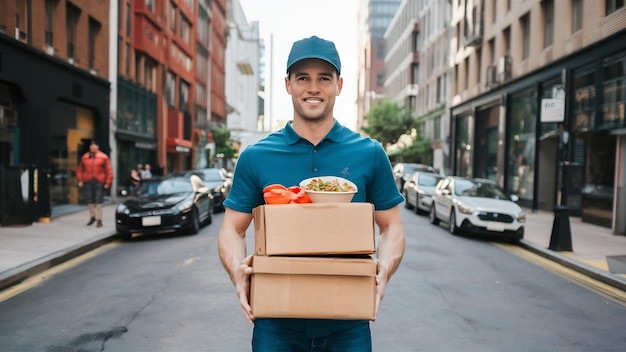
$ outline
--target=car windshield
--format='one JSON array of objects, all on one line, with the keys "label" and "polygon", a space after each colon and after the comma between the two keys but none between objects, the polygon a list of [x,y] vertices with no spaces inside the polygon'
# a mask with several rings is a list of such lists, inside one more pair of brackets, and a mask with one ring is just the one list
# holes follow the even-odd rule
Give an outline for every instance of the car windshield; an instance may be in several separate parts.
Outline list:
[{"label": "car windshield", "polygon": [[510,197],[501,189],[496,185],[492,183],[486,182],[476,182],[469,180],[457,180],[455,183],[455,195],[460,196],[477,197],[499,199],[510,200]]},{"label": "car windshield", "polygon": [[427,172],[431,172],[435,170],[430,166],[421,164],[405,164],[403,172],[405,173],[403,174],[411,174],[415,172],[422,172],[426,171]]},{"label": "car windshield", "polygon": [[204,181],[211,182],[217,182],[222,181],[222,177],[220,171],[216,169],[214,170],[210,170],[204,171],[204,178],[203,176]]},{"label": "car windshield", "polygon": [[159,180],[150,180],[143,182],[138,192],[138,195],[143,196],[164,195],[168,195],[180,193],[188,193],[193,192],[192,186],[189,178],[185,177],[178,177],[174,178],[170,178]]},{"label": "car windshield", "polygon": [[438,182],[441,178],[433,175],[429,175],[423,174],[418,177],[418,184],[422,186],[430,186],[435,187]]}]

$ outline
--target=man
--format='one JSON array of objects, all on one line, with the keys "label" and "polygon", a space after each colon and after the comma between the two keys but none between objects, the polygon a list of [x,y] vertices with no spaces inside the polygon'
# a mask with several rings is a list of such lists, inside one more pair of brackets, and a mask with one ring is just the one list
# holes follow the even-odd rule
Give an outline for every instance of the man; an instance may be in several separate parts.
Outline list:
[{"label": "man", "polygon": [[89,226],[96,222],[98,227],[103,227],[102,218],[103,210],[102,206],[105,189],[109,189],[112,183],[113,175],[111,164],[108,156],[99,150],[98,144],[92,140],[88,152],[83,155],[76,171],[76,175],[79,187],[84,189],[85,198],[88,204],[90,219],[87,224]]},{"label": "man", "polygon": [[218,243],[219,255],[235,286],[244,315],[254,326],[252,342],[253,351],[311,351],[312,346],[325,346],[323,351],[371,351],[371,339],[369,321],[297,319],[255,319],[248,301],[252,259],[252,255],[247,255],[245,233],[253,218],[251,209],[264,203],[263,188],[269,184],[297,185],[303,179],[318,176],[340,176],[354,182],[359,188],[352,201],[373,203],[375,208],[375,221],[380,231],[377,274],[376,313],[383,297],[386,284],[398,267],[404,252],[404,233],[399,207],[403,198],[396,188],[389,160],[380,143],[341,126],[335,119],[333,113],[335,99],[340,93],[343,83],[339,56],[333,42],[313,36],[294,43],[288,58],[285,84],[287,92],[291,95],[294,110],[293,119],[282,129],[244,150],[237,161],[232,188],[224,204],[226,209]]},{"label": "man", "polygon": [[150,164],[145,163],[143,167],[143,170],[140,175],[141,180],[146,180],[152,178],[151,168]]}]

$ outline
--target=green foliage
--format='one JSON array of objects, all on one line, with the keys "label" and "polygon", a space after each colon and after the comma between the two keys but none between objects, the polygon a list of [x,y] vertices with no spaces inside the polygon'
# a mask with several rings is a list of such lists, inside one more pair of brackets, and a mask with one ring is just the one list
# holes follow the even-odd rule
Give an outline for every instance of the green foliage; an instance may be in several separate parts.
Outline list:
[{"label": "green foliage", "polygon": [[363,131],[372,138],[378,140],[384,147],[396,143],[402,134],[409,134],[414,127],[415,123],[410,110],[405,108],[394,102],[384,101],[374,105],[368,114],[364,117],[368,124],[368,127],[363,127]]},{"label": "green foliage", "polygon": [[235,156],[236,151],[233,147],[233,144],[230,138],[230,131],[226,128],[214,128],[212,131],[214,139],[216,146],[216,155],[223,154],[224,158],[231,158]]},{"label": "green foliage", "polygon": [[378,140],[385,148],[397,143],[403,135],[409,135],[412,139],[412,144],[395,150],[390,154],[390,160],[395,161],[425,163],[431,163],[432,153],[431,141],[423,137],[421,132],[417,129],[418,125],[411,113],[410,109],[405,108],[394,102],[384,101],[373,106],[365,118],[369,126],[363,128],[363,132],[367,134],[372,138]]},{"label": "green foliage", "polygon": [[407,147],[396,150],[390,158],[391,160],[400,162],[432,164],[432,148],[430,139],[423,138],[420,134],[413,139],[413,144]]}]

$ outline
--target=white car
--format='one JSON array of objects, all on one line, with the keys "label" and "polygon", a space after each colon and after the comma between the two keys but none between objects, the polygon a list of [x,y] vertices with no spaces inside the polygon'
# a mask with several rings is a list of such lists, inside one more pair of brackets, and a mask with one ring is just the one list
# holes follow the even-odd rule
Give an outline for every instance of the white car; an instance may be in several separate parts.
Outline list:
[{"label": "white car", "polygon": [[510,240],[518,241],[523,238],[526,215],[522,208],[516,203],[518,197],[508,195],[491,180],[481,179],[475,179],[453,176],[447,176],[437,184],[429,217],[430,222],[437,226],[441,220],[448,223],[449,231],[454,234],[465,232],[494,235]]}]

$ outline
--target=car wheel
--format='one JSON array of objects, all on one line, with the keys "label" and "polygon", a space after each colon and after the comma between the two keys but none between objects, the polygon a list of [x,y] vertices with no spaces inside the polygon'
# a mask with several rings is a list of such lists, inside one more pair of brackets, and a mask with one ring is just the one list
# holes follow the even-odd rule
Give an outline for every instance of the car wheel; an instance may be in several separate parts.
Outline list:
[{"label": "car wheel", "polygon": [[126,232],[119,232],[118,230],[118,234],[122,240],[127,241],[133,240],[132,239],[132,233]]},{"label": "car wheel", "polygon": [[436,210],[434,204],[431,207],[429,215],[429,219],[430,223],[434,225],[438,225],[439,224],[439,220],[436,216]]},{"label": "car wheel", "polygon": [[453,209],[450,214],[449,223],[449,230],[451,234],[458,234],[459,232],[459,228],[456,224],[456,220],[455,213],[454,209]]},{"label": "car wheel", "polygon": [[192,209],[192,214],[191,225],[189,229],[190,234],[194,235],[198,233],[200,229],[200,224],[199,213],[197,208]]},{"label": "car wheel", "polygon": [[420,199],[419,194],[416,194],[415,204],[415,208],[414,209],[416,214],[421,214],[423,212],[420,208],[419,205]]}]

